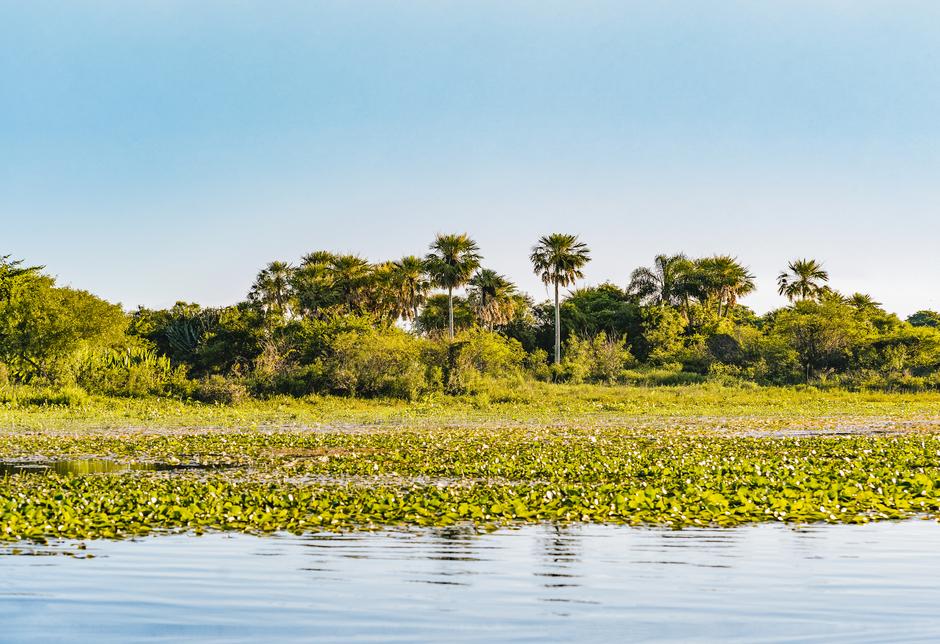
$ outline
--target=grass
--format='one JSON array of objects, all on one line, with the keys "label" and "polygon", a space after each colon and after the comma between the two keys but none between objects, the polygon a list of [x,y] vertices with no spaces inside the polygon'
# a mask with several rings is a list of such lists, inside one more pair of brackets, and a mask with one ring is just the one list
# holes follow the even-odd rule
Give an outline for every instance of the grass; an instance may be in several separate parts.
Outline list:
[{"label": "grass", "polygon": [[[156,400],[89,399],[80,406],[9,406],[1,411],[0,458],[56,460],[97,455],[117,461],[228,465],[229,469],[174,472],[143,471],[87,475],[19,474],[0,478],[0,540],[117,537],[167,530],[295,531],[367,529],[395,524],[440,525],[468,522],[482,529],[521,522],[578,521],[672,526],[731,525],[761,521],[854,523],[940,513],[940,408],[940,396],[698,386],[654,389],[526,385],[480,396],[427,400],[417,403],[321,398],[248,402],[229,407]],[[802,436],[804,430],[845,431]],[[904,432],[869,435],[870,429]]]},{"label": "grass", "polygon": [[371,425],[528,423],[538,425],[566,422],[619,422],[635,418],[712,419],[751,419],[800,423],[831,419],[883,417],[898,420],[940,419],[940,393],[909,394],[876,392],[821,391],[810,388],[734,388],[712,385],[651,388],[553,385],[533,381],[514,384],[497,383],[481,394],[462,396],[435,396],[412,402],[397,400],[369,400],[316,396],[300,399],[285,397],[247,401],[232,405],[217,405],[152,398],[147,399],[86,397],[78,404],[40,405],[11,402],[0,405],[0,431],[41,430],[60,431],[135,428],[159,429],[254,428],[300,428],[328,425]]}]

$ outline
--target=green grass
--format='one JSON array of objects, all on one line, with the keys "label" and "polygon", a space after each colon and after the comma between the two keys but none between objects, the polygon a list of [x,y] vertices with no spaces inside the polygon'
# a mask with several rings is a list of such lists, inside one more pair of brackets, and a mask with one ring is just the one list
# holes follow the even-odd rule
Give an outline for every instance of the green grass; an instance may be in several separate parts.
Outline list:
[{"label": "green grass", "polygon": [[[940,395],[869,394],[768,389],[555,387],[531,384],[482,397],[444,398],[412,404],[327,398],[250,402],[231,407],[183,404],[170,401],[89,399],[81,406],[9,407],[1,411],[0,458],[59,460],[93,455],[126,462],[196,463],[232,466],[226,470],[114,473],[87,475],[21,474],[0,478],[0,540],[117,537],[167,530],[303,531],[365,529],[391,525],[447,525],[466,521],[482,528],[533,521],[598,522],[672,526],[731,525],[762,521],[853,523],[940,513]],[[803,430],[863,431],[868,428],[906,431],[892,434],[798,435]]]},{"label": "green grass", "polygon": [[303,399],[280,397],[267,400],[252,400],[229,406],[160,399],[121,399],[90,396],[83,398],[80,404],[36,405],[8,402],[0,406],[0,430],[69,430],[113,428],[297,428],[321,425],[458,424],[588,422],[629,418],[722,419],[746,418],[803,422],[822,418],[881,417],[903,420],[940,419],[940,393],[907,394],[875,392],[819,391],[812,389],[742,387],[734,388],[711,385],[654,388],[551,385],[532,381],[513,384],[496,383],[486,392],[470,396],[437,396],[410,403],[399,400],[369,400],[314,396]]}]

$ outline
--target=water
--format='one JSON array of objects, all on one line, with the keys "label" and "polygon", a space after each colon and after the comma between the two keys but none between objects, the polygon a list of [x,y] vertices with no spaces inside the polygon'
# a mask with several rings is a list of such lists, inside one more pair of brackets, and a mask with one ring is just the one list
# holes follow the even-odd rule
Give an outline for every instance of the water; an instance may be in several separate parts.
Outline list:
[{"label": "water", "polygon": [[47,473],[84,475],[91,474],[108,474],[135,471],[168,471],[204,469],[220,469],[224,467],[219,465],[181,464],[176,464],[152,462],[123,462],[98,458],[50,461],[21,460],[13,461],[0,461],[0,478],[16,474],[40,474]]},{"label": "water", "polygon": [[478,536],[464,529],[393,531],[369,534],[256,537],[247,535],[161,536],[129,541],[88,542],[89,560],[62,556],[0,556],[0,641],[86,641],[107,642],[197,640],[204,641],[542,641],[546,640],[789,641],[940,641],[937,592],[940,588],[940,524],[917,520],[861,526],[813,526],[797,530],[774,524],[725,529],[671,531],[608,526],[553,527],[545,524]]}]

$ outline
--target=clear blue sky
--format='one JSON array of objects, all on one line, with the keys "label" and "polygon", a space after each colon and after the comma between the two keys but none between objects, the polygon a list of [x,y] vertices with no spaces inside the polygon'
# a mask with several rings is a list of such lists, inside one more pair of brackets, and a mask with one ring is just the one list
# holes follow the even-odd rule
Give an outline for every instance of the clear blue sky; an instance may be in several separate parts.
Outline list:
[{"label": "clear blue sky", "polygon": [[60,280],[132,306],[166,306],[181,298],[217,306],[242,299],[259,267],[273,259],[293,261],[314,248],[357,252],[373,260],[424,252],[435,232],[468,231],[480,242],[488,266],[507,274],[538,298],[545,296],[526,259],[537,235],[558,230],[579,233],[594,251],[585,283],[625,283],[631,270],[661,252],[736,254],[758,277],[759,292],[744,301],[759,311],[780,305],[773,279],[790,258],[808,256],[823,260],[838,290],[864,290],[900,314],[940,305],[940,2],[850,0],[599,2],[586,1],[352,2],[201,0],[0,1],[0,251],[46,265]]}]

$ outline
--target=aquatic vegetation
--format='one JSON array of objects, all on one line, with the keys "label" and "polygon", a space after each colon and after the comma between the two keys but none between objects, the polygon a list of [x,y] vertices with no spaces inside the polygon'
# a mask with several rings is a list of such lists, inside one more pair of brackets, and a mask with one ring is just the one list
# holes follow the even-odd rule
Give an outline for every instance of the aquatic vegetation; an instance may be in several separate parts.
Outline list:
[{"label": "aquatic vegetation", "polygon": [[678,423],[673,419],[659,419],[646,424],[521,427],[396,427],[364,432],[247,431],[220,433],[28,434],[0,436],[0,460],[38,456],[50,461],[93,455],[127,463],[230,465],[229,470],[119,471],[94,474],[18,473],[0,478],[0,539],[25,539],[115,537],[165,530],[295,531],[367,529],[395,524],[440,525],[468,522],[481,528],[532,521],[628,523],[672,526],[731,525],[762,521],[855,523],[936,514],[940,511],[940,435],[925,431],[890,434],[811,435],[755,434]]}]

